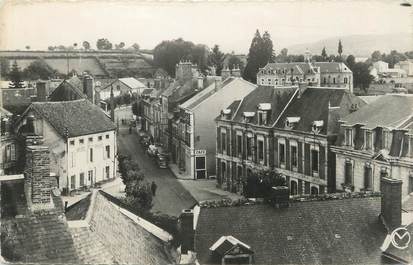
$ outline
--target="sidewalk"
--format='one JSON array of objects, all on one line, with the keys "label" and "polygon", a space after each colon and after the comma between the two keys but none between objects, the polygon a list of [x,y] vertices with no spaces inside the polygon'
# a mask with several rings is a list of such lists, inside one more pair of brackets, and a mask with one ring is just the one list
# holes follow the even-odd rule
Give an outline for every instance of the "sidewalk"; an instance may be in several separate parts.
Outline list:
[{"label": "sidewalk", "polygon": [[196,180],[190,179],[181,172],[178,168],[176,164],[170,164],[169,166],[172,173],[176,176],[178,180],[182,185],[195,199],[195,200],[199,202],[204,201],[219,200],[226,199],[237,200],[243,198],[243,197],[237,194],[222,190],[221,188],[217,187],[217,183],[216,180],[206,179]]}]

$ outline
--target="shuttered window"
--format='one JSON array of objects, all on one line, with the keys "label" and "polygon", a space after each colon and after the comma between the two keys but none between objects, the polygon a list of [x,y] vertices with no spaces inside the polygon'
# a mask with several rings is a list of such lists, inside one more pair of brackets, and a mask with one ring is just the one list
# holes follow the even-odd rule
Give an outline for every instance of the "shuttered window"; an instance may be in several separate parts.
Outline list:
[{"label": "shuttered window", "polygon": [[345,184],[351,185],[352,184],[353,174],[353,166],[351,160],[346,160],[345,163]]},{"label": "shuttered window", "polygon": [[364,189],[367,190],[372,190],[372,169],[370,165],[366,165],[364,171]]}]

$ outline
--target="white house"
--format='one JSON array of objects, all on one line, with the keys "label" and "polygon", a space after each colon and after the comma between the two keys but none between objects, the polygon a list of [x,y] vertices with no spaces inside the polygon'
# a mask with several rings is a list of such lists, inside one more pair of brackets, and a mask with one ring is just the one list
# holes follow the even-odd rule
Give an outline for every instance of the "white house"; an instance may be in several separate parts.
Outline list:
[{"label": "white house", "polygon": [[113,87],[113,92],[115,97],[128,93],[131,94],[135,94],[140,95],[143,90],[148,88],[147,87],[147,86],[135,78],[130,77],[128,78],[121,78],[117,79],[105,86],[100,89],[100,99],[103,100],[109,99],[110,97],[111,88]]},{"label": "white house", "polygon": [[42,136],[45,145],[49,146],[50,150],[51,169],[58,177],[58,184],[60,189],[69,191],[93,185],[96,183],[116,177],[116,126],[110,119],[98,106],[94,105],[84,98],[79,100],[60,102],[40,102],[32,103],[23,114],[17,125],[16,132],[22,136],[33,135]]}]

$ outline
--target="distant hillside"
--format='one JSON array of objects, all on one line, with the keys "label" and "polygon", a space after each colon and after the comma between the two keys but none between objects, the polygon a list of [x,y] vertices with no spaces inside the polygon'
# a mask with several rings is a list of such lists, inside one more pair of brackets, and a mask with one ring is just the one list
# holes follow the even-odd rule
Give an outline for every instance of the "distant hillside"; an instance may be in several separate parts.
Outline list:
[{"label": "distant hillside", "polygon": [[131,74],[144,76],[151,75],[155,69],[152,65],[153,56],[147,53],[131,52],[126,50],[122,51],[110,50],[112,51],[84,51],[76,50],[67,52],[63,51],[0,51],[0,57],[9,60],[9,62],[16,61],[20,68],[24,69],[34,61],[41,58],[52,68],[56,70],[61,74],[65,74],[69,71],[74,70],[79,73],[86,71],[97,77],[105,77],[116,76],[121,72],[130,72]]},{"label": "distant hillside", "polygon": [[343,46],[343,54],[352,54],[358,57],[369,57],[376,49],[382,52],[388,53],[392,50],[396,50],[400,52],[404,52],[413,50],[413,36],[406,34],[387,34],[385,35],[354,35],[330,38],[311,43],[299,44],[287,47],[289,54],[303,54],[307,49],[314,54],[321,54],[323,47],[326,47],[327,54],[337,54],[337,48],[339,39],[341,39]]}]

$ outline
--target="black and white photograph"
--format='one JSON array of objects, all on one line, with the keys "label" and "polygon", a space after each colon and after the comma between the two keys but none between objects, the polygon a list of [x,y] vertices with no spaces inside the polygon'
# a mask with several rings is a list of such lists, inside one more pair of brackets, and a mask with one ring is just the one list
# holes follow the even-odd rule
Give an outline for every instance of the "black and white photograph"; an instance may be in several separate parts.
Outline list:
[{"label": "black and white photograph", "polygon": [[0,264],[101,265],[338,265],[413,264],[413,0],[210,0],[0,0]]}]

